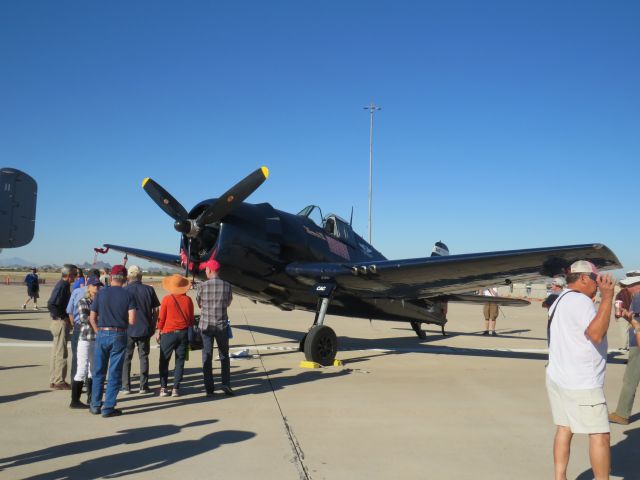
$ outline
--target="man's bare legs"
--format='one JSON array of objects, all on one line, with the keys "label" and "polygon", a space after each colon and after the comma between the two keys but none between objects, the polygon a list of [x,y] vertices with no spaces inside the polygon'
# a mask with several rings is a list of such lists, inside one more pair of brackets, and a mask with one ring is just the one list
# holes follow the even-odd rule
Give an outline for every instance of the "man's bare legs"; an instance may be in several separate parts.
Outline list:
[{"label": "man's bare legs", "polygon": [[555,480],[566,480],[566,473],[570,455],[570,447],[573,434],[569,427],[558,425],[554,440],[553,452],[554,458],[554,468]]},{"label": "man's bare legs", "polygon": [[610,447],[610,434],[608,433],[589,434],[589,454],[591,466],[596,480],[608,480],[609,478],[611,464]]}]

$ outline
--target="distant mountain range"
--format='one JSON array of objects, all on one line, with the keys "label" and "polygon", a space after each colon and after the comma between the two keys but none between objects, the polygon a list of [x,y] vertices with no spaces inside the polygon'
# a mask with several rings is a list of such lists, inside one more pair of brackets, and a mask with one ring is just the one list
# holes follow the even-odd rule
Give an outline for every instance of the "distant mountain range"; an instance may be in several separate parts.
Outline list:
[{"label": "distant mountain range", "polygon": [[[62,267],[61,265],[53,264],[40,264],[17,257],[4,258],[0,256],[0,268],[18,268],[22,269],[35,266],[36,267],[48,270],[56,270]],[[101,269],[110,269],[112,265],[101,261],[96,262],[95,265],[86,261],[85,262],[75,264],[80,268],[86,271],[86,270],[94,268]],[[147,268],[143,268],[143,270],[151,273],[166,272],[178,272],[182,271],[179,269],[154,265]]]},{"label": "distant mountain range", "polygon": [[29,267],[34,266],[34,263],[24,259],[18,257],[4,258],[0,257],[0,267]]}]

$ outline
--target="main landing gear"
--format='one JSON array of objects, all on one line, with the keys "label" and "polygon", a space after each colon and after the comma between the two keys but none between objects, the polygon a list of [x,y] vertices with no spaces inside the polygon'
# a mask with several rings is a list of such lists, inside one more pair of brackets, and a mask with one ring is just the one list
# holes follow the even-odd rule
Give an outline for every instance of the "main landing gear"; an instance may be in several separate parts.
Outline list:
[{"label": "main landing gear", "polygon": [[306,360],[317,363],[324,366],[329,366],[333,365],[337,351],[337,337],[334,331],[329,327],[324,325],[324,320],[335,285],[331,284],[318,284],[315,288],[316,293],[319,295],[318,304],[313,325],[306,335],[301,340],[299,349],[304,352]]},{"label": "main landing gear", "polygon": [[[422,322],[418,321],[411,321],[410,323],[412,328],[418,337],[418,338],[422,340],[426,340],[427,337],[425,332],[422,330],[421,326]],[[446,335],[444,324],[441,325],[442,334],[443,336],[447,336]]]}]

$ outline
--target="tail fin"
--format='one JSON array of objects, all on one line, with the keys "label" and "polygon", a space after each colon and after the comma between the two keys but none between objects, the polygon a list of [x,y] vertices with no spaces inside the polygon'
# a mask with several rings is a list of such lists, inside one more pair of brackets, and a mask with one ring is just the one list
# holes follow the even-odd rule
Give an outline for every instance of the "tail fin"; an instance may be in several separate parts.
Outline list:
[{"label": "tail fin", "polygon": [[435,243],[431,253],[431,256],[448,256],[449,254],[449,250],[447,246],[441,241],[439,241]]}]

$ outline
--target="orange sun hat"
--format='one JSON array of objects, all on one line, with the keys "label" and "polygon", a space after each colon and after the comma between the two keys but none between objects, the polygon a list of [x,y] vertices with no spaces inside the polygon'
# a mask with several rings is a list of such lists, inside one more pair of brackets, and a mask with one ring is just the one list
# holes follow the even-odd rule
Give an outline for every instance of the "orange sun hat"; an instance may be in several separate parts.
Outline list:
[{"label": "orange sun hat", "polygon": [[173,274],[173,275],[166,277],[162,280],[162,287],[170,293],[178,295],[181,294],[185,294],[191,287],[191,281],[187,278],[179,274]]}]

